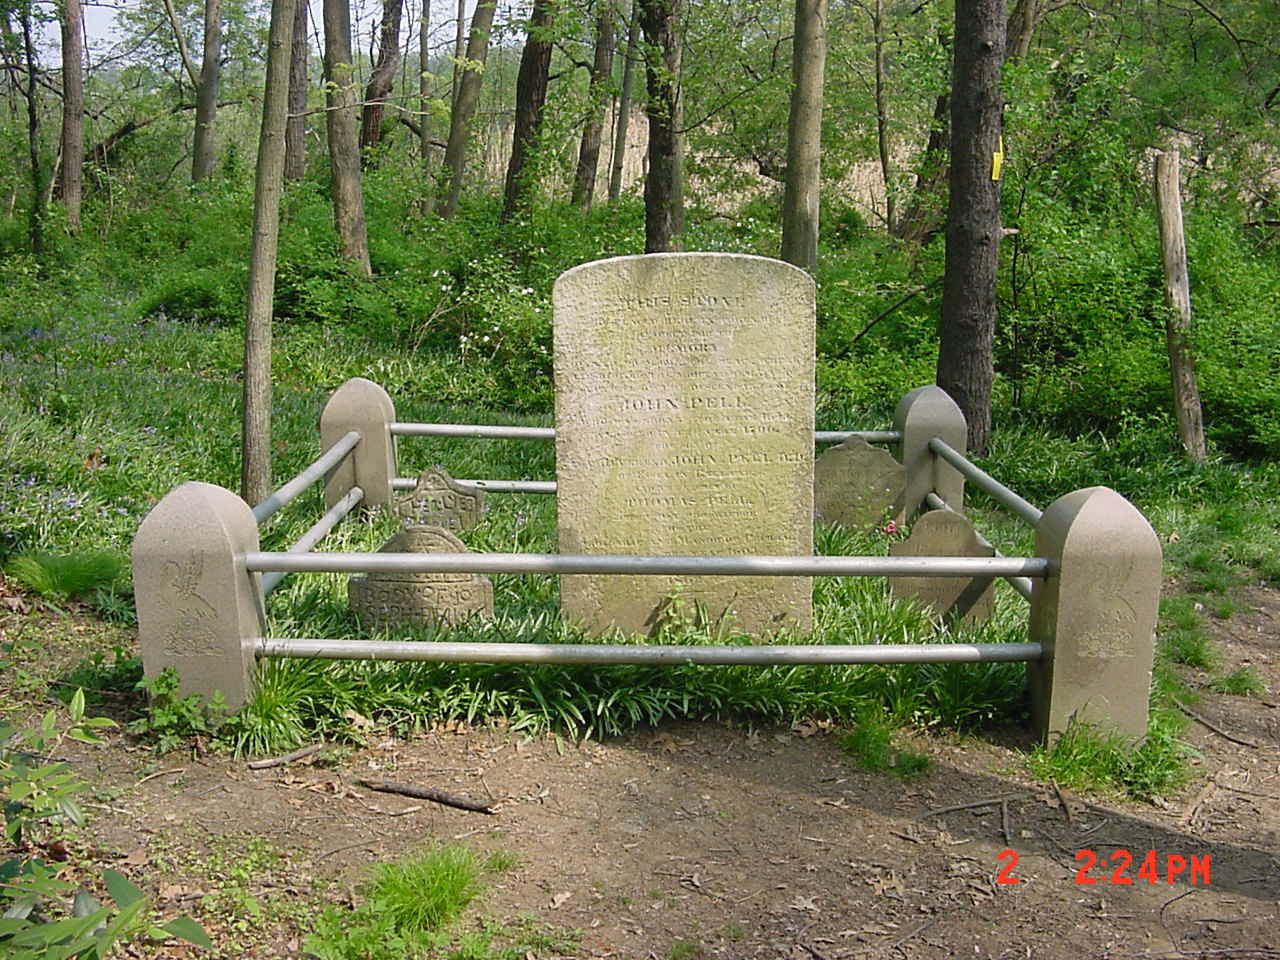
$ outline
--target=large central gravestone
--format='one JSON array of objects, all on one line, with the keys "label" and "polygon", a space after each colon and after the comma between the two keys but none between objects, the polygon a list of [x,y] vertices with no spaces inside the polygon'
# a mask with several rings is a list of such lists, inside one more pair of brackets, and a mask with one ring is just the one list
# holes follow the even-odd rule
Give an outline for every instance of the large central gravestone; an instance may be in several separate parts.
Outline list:
[{"label": "large central gravestone", "polygon": [[[554,288],[554,347],[559,548],[562,553],[661,555],[812,555],[815,306],[813,282],[805,272],[781,261],[741,255],[693,253],[623,257],[584,264],[561,275]],[[703,605],[709,617],[756,635],[786,627],[807,631],[811,625],[811,582],[808,578],[575,575],[562,578],[562,613],[596,632],[615,626],[638,632],[652,631],[672,595]]]}]

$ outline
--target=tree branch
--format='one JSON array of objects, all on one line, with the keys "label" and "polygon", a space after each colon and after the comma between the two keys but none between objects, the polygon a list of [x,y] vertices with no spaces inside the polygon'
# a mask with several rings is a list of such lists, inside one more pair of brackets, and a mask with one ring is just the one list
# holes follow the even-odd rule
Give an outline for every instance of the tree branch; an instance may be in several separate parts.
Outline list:
[{"label": "tree branch", "polygon": [[199,89],[199,75],[190,56],[179,24],[174,6],[173,0],[163,0],[165,9],[174,33],[180,55],[185,68],[194,88]]}]

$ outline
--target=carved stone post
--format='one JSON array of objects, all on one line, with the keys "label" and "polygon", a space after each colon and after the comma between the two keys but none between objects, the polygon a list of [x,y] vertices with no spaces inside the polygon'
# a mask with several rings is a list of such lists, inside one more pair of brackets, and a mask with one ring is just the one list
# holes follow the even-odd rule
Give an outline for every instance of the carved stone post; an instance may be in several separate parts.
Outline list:
[{"label": "carved stone post", "polygon": [[1033,724],[1039,738],[1049,743],[1062,734],[1073,717],[1136,741],[1146,736],[1155,629],[1162,573],[1162,550],[1157,536],[1141,513],[1123,497],[1106,487],[1091,487],[1062,496],[1045,511],[1036,529],[1036,555],[1049,558],[1050,576],[1034,582],[1030,612],[1031,639],[1044,646],[1044,660],[1029,664]]},{"label": "carved stone post", "polygon": [[907,393],[899,403],[894,413],[894,428],[903,434],[898,446],[899,457],[906,474],[903,500],[897,512],[898,520],[910,520],[919,511],[927,494],[933,490],[957,513],[964,513],[964,477],[957,471],[930,451],[928,445],[930,438],[938,437],[962,455],[966,451],[967,427],[963,414],[948,394],[937,386],[927,385]]},{"label": "carved stone post", "polygon": [[390,426],[396,419],[394,404],[388,394],[377,384],[364,378],[351,378],[334,392],[323,411],[320,422],[321,448],[326,450],[353,429],[361,434],[361,442],[327,480],[325,490],[326,505],[333,506],[354,486],[359,486],[364,493],[363,504],[367,506],[387,506],[393,503],[392,480],[396,477],[397,461],[395,439],[390,432]]},{"label": "carved stone post", "polygon": [[199,694],[208,699],[219,690],[230,708],[239,709],[252,693],[255,641],[266,634],[260,577],[245,570],[244,554],[259,550],[258,529],[250,508],[236,495],[218,486],[190,481],[172,490],[145,516],[132,545],[132,564],[144,674],[154,678],[167,667],[174,667],[182,680],[182,695]]}]

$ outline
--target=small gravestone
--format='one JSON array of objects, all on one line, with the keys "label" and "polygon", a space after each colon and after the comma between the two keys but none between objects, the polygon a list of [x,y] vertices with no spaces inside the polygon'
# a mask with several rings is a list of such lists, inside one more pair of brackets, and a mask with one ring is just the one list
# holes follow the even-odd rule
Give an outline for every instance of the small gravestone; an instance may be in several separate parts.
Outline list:
[{"label": "small gravestone", "polygon": [[[623,257],[585,264],[560,275],[553,292],[558,528],[561,554],[704,555],[812,555],[812,527],[815,305],[813,280],[802,270],[774,259],[728,254],[687,253]],[[561,607],[566,618],[599,633],[617,626],[629,632],[650,632],[672,594],[703,607],[708,617],[751,634],[771,634],[783,627],[805,631],[811,626],[811,579],[795,577],[576,575],[561,578]]]},{"label": "small gravestone", "polygon": [[879,524],[899,509],[905,485],[904,467],[885,450],[874,447],[859,437],[852,437],[822,453],[815,462],[815,516],[823,521],[837,523],[854,530],[867,530]]},{"label": "small gravestone", "polygon": [[466,529],[478,523],[484,513],[483,493],[461,486],[440,466],[422,471],[413,493],[396,499],[395,510],[404,528],[423,527],[440,527],[457,531]]},{"label": "small gravestone", "polygon": [[[892,595],[899,599],[912,598],[949,621],[967,620],[978,623],[989,618],[992,606],[992,578],[936,577],[894,577],[889,580]],[[920,516],[913,525],[909,539],[890,545],[891,556],[993,557],[994,548],[980,540],[972,525],[965,517],[948,510],[934,510]]]},{"label": "small gravestone", "polygon": [[[491,581],[484,576],[468,573],[415,573],[381,572],[348,577],[349,605],[362,621],[376,628],[404,625],[425,625],[431,623],[455,625],[474,616],[493,617],[493,589]],[[415,527],[402,530],[386,542],[380,552],[443,553],[464,553],[468,549],[453,533],[439,527]]]}]

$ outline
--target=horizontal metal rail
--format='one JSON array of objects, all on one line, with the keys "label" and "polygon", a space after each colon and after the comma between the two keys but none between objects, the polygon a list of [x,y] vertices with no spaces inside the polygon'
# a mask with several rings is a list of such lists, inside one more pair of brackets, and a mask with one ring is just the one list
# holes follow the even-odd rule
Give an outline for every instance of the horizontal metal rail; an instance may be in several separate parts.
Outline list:
[{"label": "horizontal metal rail", "polygon": [[994,499],[1001,505],[1032,526],[1037,524],[1043,512],[982,470],[939,438],[935,437],[929,441],[929,448]]},{"label": "horizontal metal rail", "polygon": [[430,662],[519,663],[619,665],[668,665],[691,664],[716,665],[878,664],[972,662],[1011,662],[1041,660],[1043,653],[1040,643],[978,644],[930,644],[684,646],[673,645],[563,644],[474,643],[311,639],[261,639],[255,648],[258,657],[390,660]]},{"label": "horizontal metal rail", "polygon": [[[410,422],[395,422],[390,425],[390,433],[395,436],[469,437],[499,439],[554,439],[556,434],[555,428],[500,425],[437,424]],[[901,431],[815,431],[815,443],[839,443],[851,437],[859,437],[870,443],[892,443],[901,440]]]},{"label": "horizontal metal rail", "polygon": [[[353,487],[290,547],[287,552],[291,554],[308,553],[363,499],[363,491],[359,486]],[[282,570],[264,574],[262,578],[262,587],[264,594],[269,594],[288,574]]]},{"label": "horizontal metal rail", "polygon": [[[1034,584],[1030,578],[1009,576],[1004,578],[1017,593],[1029,602]],[[925,501],[931,508],[955,512],[936,492],[931,492],[926,495]],[[1005,556],[997,549],[978,531],[974,529],[974,534],[981,545],[991,549],[995,557]]]},{"label": "horizontal metal rail", "polygon": [[764,556],[651,556],[559,554],[342,552],[296,554],[292,553],[248,552],[244,558],[249,571],[404,573],[433,573],[454,572],[499,573],[770,576],[930,576],[954,577],[1045,576],[1049,562],[1044,558]]},{"label": "horizontal metal rail", "polygon": [[261,502],[251,509],[259,526],[338,465],[356,446],[361,439],[358,431],[350,431],[337,441],[308,467]]},{"label": "horizontal metal rail", "polygon": [[[555,494],[557,489],[556,481],[483,480],[454,479],[454,483],[465,488],[494,493],[510,493]],[[412,490],[416,488],[417,478],[393,478],[392,485],[393,490]]]}]

